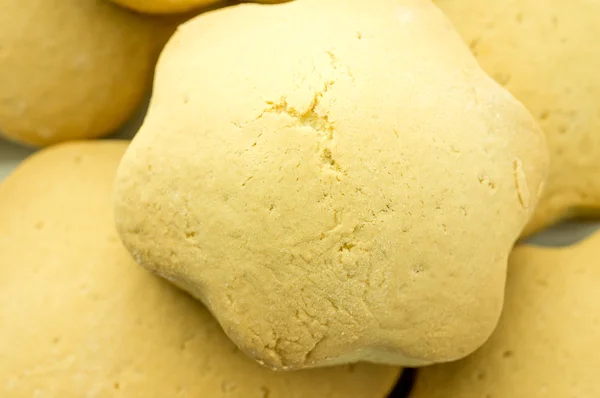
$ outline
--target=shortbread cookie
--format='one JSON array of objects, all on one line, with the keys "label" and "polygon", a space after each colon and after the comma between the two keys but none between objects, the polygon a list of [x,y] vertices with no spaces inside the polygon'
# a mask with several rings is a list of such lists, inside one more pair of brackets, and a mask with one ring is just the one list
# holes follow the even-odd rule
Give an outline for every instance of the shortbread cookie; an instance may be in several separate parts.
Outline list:
[{"label": "shortbread cookie", "polygon": [[126,147],[126,142],[66,143],[44,151],[26,160],[0,187],[0,397],[140,397],[147,398],[192,397],[287,398],[324,397],[384,398],[397,379],[399,368],[364,364],[281,374],[263,368],[238,351],[204,307],[186,294],[135,264],[120,242],[113,223],[112,188],[117,165]]},{"label": "shortbread cookie", "polygon": [[568,248],[556,249],[528,246],[518,247],[510,257],[505,306],[498,328],[487,343],[472,355],[457,362],[428,367],[418,371],[417,381],[411,398],[551,398],[566,397],[589,398],[599,397],[598,369],[600,369],[600,292],[597,287],[600,276],[600,232],[582,243]]},{"label": "shortbread cookie", "polygon": [[597,41],[600,36],[600,2],[592,0],[565,1],[561,0],[434,0],[445,11],[471,48],[485,71],[503,85],[533,113],[546,133],[551,159],[551,166],[547,185],[536,211],[524,234],[529,235],[562,219],[570,217],[600,216],[600,46]]},{"label": "shortbread cookie", "polygon": [[157,55],[173,28],[159,20],[135,14],[103,0],[4,0],[0,5],[0,133],[12,140],[35,146],[42,146],[73,139],[99,137],[114,131],[132,115],[149,89]]},{"label": "shortbread cookie", "polygon": [[[294,369],[366,360],[392,364],[417,365],[456,359],[472,352],[485,341],[497,323],[501,311],[507,255],[533,210],[548,165],[544,136],[527,110],[483,72],[441,12],[427,0],[302,0],[273,6],[245,4],[204,14],[181,26],[160,57],[149,113],[122,163],[116,182],[116,221],[125,244],[140,264],[186,289],[209,306],[233,341],[247,354],[271,368]],[[230,34],[233,26],[244,34]]]},{"label": "shortbread cookie", "polygon": [[[217,5],[226,6],[236,2],[233,0],[152,0],[110,0],[115,3],[139,12],[153,14],[170,14],[186,12],[205,7]],[[291,0],[248,0],[260,3],[280,3]]]},{"label": "shortbread cookie", "polygon": [[168,14],[186,12],[198,8],[210,6],[223,1],[219,0],[110,0],[122,6],[144,13],[157,14]]}]

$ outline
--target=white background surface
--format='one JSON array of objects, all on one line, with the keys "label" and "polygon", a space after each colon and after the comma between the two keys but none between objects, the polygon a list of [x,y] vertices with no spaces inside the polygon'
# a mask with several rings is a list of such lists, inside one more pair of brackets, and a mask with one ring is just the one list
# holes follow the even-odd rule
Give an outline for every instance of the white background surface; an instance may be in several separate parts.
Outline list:
[{"label": "white background surface", "polygon": [[[560,225],[542,233],[530,239],[529,242],[539,245],[550,246],[566,246],[574,243],[584,238],[600,227],[600,220],[597,222],[571,222]],[[22,160],[34,151],[32,148],[25,148],[16,144],[0,139],[0,181],[6,177],[18,164]],[[147,102],[140,109],[133,119],[112,137],[125,138],[132,138],[143,120],[147,106]]]}]

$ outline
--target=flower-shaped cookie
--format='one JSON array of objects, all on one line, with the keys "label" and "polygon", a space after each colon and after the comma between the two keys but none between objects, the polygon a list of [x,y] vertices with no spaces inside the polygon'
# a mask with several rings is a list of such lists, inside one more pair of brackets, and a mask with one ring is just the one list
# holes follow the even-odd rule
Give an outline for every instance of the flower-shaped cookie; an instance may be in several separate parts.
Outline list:
[{"label": "flower-shaped cookie", "polygon": [[116,222],[123,241],[139,263],[192,293],[209,307],[233,341],[250,356],[272,368],[293,369],[367,360],[393,364],[416,365],[458,359],[482,345],[497,323],[502,304],[506,264],[509,251],[533,211],[547,167],[547,153],[543,135],[526,109],[482,71],[446,18],[429,0],[331,0],[304,0],[271,6],[245,4],[204,14],[181,26],[160,57],[150,111],[120,166],[116,183]]}]

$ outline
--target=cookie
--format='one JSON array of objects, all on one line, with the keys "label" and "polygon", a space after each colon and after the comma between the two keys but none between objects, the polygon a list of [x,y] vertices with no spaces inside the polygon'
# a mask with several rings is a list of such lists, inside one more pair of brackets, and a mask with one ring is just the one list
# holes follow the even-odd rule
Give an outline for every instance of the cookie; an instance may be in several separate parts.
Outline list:
[{"label": "cookie", "polygon": [[0,186],[0,372],[0,397],[57,397],[66,398],[123,396],[151,398],[180,397],[286,398],[323,397],[383,398],[397,380],[400,368],[363,364],[289,373],[275,373],[257,364],[238,351],[206,309],[188,295],[138,266],[120,243],[112,217],[112,187],[117,165],[126,147],[126,142],[109,141],[89,143],[72,143],[55,146],[29,158]]},{"label": "cookie", "polygon": [[534,0],[435,0],[436,4],[447,14],[470,47],[485,71],[503,85],[533,113],[546,134],[551,158],[551,167],[544,193],[531,221],[524,232],[524,236],[528,236],[552,224],[569,217],[600,216],[600,48],[596,38],[600,36],[600,2],[587,0],[568,2],[557,0],[540,1]]},{"label": "cookie", "polygon": [[[543,135],[526,109],[483,72],[446,18],[429,0],[340,1],[303,0],[272,6],[245,4],[204,14],[181,26],[160,57],[150,109],[118,172],[115,199],[118,230],[138,263],[184,288],[206,304],[235,343],[250,356],[274,369],[297,369],[365,360],[400,365],[418,365],[456,359],[473,351],[485,341],[494,328],[500,314],[508,253],[533,211],[548,164]],[[232,25],[244,34],[231,34]]]},{"label": "cookie", "polygon": [[110,0],[119,5],[139,12],[153,14],[166,14],[186,12],[198,8],[206,7],[223,1],[221,0]]},{"label": "cookie", "polygon": [[[192,11],[199,8],[217,6],[226,6],[235,3],[231,0],[110,0],[115,3],[139,12],[153,14],[172,14]],[[292,0],[255,0],[256,3],[279,3]]]},{"label": "cookie", "polygon": [[472,355],[460,361],[424,368],[418,371],[416,384],[410,398],[481,398],[596,397],[600,396],[600,386],[597,375],[600,364],[600,304],[598,288],[600,277],[600,232],[581,243],[562,249],[525,246],[516,248],[510,258],[505,306],[498,328],[487,343]]},{"label": "cookie", "polygon": [[44,146],[68,140],[99,137],[113,132],[132,116],[150,87],[152,74],[158,53],[174,29],[161,21],[129,12],[102,0],[6,0],[0,6],[0,134],[12,140],[34,146]]}]

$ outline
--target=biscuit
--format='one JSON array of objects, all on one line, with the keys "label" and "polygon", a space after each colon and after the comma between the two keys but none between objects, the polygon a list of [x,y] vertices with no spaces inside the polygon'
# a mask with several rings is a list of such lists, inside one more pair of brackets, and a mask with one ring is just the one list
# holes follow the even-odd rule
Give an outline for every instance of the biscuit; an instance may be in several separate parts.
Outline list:
[{"label": "biscuit", "polygon": [[103,0],[5,0],[0,7],[0,134],[12,140],[34,146],[44,146],[68,140],[99,137],[113,132],[131,117],[147,93],[158,53],[174,29],[162,21],[132,13]]},{"label": "biscuit", "polygon": [[[507,255],[531,214],[547,169],[547,154],[543,135],[526,109],[484,73],[442,13],[427,0],[330,0],[304,0],[271,6],[245,4],[204,14],[182,25],[161,54],[148,115],[123,160],[116,179],[116,218],[120,235],[138,263],[192,293],[209,307],[233,341],[251,357],[275,369],[294,369],[366,360],[401,365],[417,365],[456,359],[473,351],[489,337],[501,312]],[[230,34],[232,25],[244,34]]]},{"label": "biscuit", "polygon": [[113,222],[112,189],[116,167],[126,147],[126,141],[61,144],[33,155],[0,185],[0,346],[0,397],[51,397],[70,398],[115,396],[153,398],[180,397],[241,398],[254,397],[287,398],[324,397],[383,398],[397,380],[399,368],[366,364],[287,373],[275,373],[258,365],[237,350],[205,308],[186,294],[135,264],[120,242]]},{"label": "biscuit", "polygon": [[544,194],[531,221],[523,233],[528,236],[552,224],[569,217],[600,216],[600,48],[596,38],[600,36],[600,2],[585,0],[566,1],[560,0],[494,0],[435,0],[436,4],[447,14],[470,47],[485,71],[505,87],[531,111],[546,134],[551,160],[551,166]]},{"label": "biscuit", "polygon": [[[110,0],[117,4],[139,12],[153,14],[167,14],[182,13],[195,10],[200,8],[212,6],[226,6],[235,3],[231,0]],[[292,0],[254,0],[254,2],[261,3],[279,3]]]},{"label": "biscuit", "polygon": [[600,385],[597,380],[600,367],[600,296],[598,285],[600,278],[600,232],[574,246],[559,249],[530,246],[522,246],[515,249],[510,258],[507,281],[506,301],[498,328],[484,345],[471,356],[453,363],[432,366],[418,370],[416,383],[410,398],[520,398],[565,397],[591,398],[600,396]]},{"label": "biscuit", "polygon": [[222,2],[222,0],[109,0],[121,6],[126,7],[139,12],[153,14],[167,14],[187,12],[197,8],[207,7],[217,3]]}]

